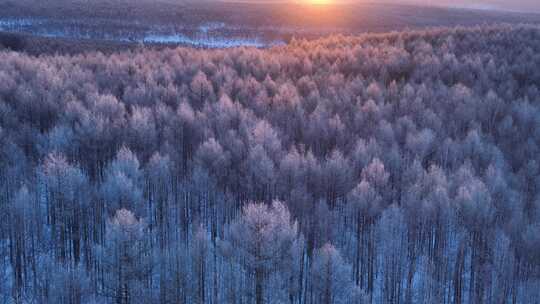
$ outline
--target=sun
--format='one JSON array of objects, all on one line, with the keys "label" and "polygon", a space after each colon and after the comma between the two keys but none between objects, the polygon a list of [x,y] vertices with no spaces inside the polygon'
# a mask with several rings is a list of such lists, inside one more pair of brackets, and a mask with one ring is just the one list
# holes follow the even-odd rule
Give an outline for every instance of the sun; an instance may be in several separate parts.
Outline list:
[{"label": "sun", "polygon": [[332,0],[305,0],[306,3],[313,5],[328,5],[332,3]]}]

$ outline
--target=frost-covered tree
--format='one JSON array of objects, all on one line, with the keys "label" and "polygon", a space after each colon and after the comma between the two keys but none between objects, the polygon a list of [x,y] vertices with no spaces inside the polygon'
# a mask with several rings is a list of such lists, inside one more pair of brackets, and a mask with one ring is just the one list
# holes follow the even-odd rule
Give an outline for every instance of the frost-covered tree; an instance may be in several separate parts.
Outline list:
[{"label": "frost-covered tree", "polygon": [[127,147],[122,147],[118,152],[116,157],[106,169],[105,178],[100,190],[106,206],[110,210],[114,210],[124,208],[128,208],[133,209],[139,212],[144,210],[142,205],[143,197],[142,181],[143,176],[137,156]]},{"label": "frost-covered tree", "polygon": [[56,253],[56,257],[61,261],[68,260],[78,264],[81,256],[84,226],[86,214],[86,209],[88,206],[88,179],[81,169],[71,165],[63,155],[52,153],[47,156],[39,172],[41,179],[46,187],[47,201],[46,199],[47,221],[51,226],[50,230],[52,243]]},{"label": "frost-covered tree", "polygon": [[352,280],[350,265],[345,262],[337,249],[332,245],[327,243],[321,248],[316,250],[311,267],[311,278],[313,286],[313,303],[335,304],[342,303],[354,303],[358,301],[355,297],[356,287]]},{"label": "frost-covered tree", "polygon": [[267,278],[273,274],[273,272],[280,271],[286,265],[287,259],[291,258],[291,251],[298,240],[298,227],[296,222],[292,220],[290,215],[286,207],[282,202],[274,201],[271,206],[263,204],[249,204],[245,206],[241,217],[231,225],[230,230],[229,242],[234,249],[241,265],[248,275],[253,278],[255,301],[258,304],[266,303],[265,298],[274,291],[265,290]]},{"label": "frost-covered tree", "polygon": [[152,268],[152,253],[145,238],[146,226],[143,220],[137,219],[133,213],[125,209],[119,209],[115,214],[107,223],[106,245],[99,249],[99,257],[98,266],[102,271],[102,276],[100,279],[100,287],[98,291],[99,295],[112,300],[112,302],[124,304],[133,303],[145,303],[154,299],[155,291],[150,288]]},{"label": "frost-covered tree", "polygon": [[[214,50],[183,48],[140,48],[129,50],[36,56],[0,49],[0,303],[248,303],[252,302],[304,304],[338,301],[356,303],[536,303],[540,274],[538,228],[540,221],[540,94],[539,27],[535,25],[497,25],[433,29],[292,41],[286,46],[265,49],[245,48]],[[331,271],[323,261],[340,264],[340,272]]]}]

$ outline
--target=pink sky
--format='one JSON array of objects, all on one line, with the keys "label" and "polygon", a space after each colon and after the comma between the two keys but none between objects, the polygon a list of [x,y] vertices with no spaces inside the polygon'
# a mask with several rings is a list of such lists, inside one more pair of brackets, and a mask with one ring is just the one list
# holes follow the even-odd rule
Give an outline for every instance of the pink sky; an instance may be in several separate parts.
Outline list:
[{"label": "pink sky", "polygon": [[455,7],[461,7],[483,9],[493,9],[517,11],[532,12],[540,12],[540,0],[468,0],[409,0],[374,0],[371,2],[384,2],[401,3],[418,4],[439,5]]},{"label": "pink sky", "polygon": [[[443,6],[447,7],[466,8],[477,9],[498,10],[523,12],[540,13],[540,0],[331,0],[337,2],[378,3],[412,4],[419,5]],[[285,2],[289,1],[296,2],[306,2],[310,0],[238,0],[241,1],[280,2]],[[236,1],[234,0],[224,0],[227,1]]]}]

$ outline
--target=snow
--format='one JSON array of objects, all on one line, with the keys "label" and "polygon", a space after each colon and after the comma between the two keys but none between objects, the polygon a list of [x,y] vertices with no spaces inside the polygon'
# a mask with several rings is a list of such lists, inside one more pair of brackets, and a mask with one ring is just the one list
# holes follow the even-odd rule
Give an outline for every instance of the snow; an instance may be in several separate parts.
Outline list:
[{"label": "snow", "polygon": [[200,26],[199,27],[199,31],[201,31],[203,33],[207,33],[210,31],[217,30],[223,28],[225,28],[226,24],[222,22],[208,22],[210,23],[206,23]]},{"label": "snow", "polygon": [[[5,31],[19,33],[26,33],[42,37],[57,38],[86,39],[94,39],[110,41],[127,42],[135,42],[151,44],[171,44],[188,45],[197,47],[210,48],[252,47],[261,48],[286,44],[281,40],[264,40],[256,34],[248,36],[248,35],[241,36],[236,34],[229,35],[221,33],[216,33],[216,31],[239,31],[239,29],[228,25],[222,22],[211,22],[205,23],[194,28],[195,35],[188,35],[182,32],[184,28],[176,28],[157,26],[148,28],[144,30],[137,30],[128,33],[122,32],[93,32],[81,27],[80,23],[75,23],[75,21],[67,21],[59,23],[53,20],[4,18],[6,19],[0,19],[0,31]],[[93,23],[87,24],[91,29]]]},{"label": "snow", "polygon": [[23,18],[24,19],[11,18],[7,18],[9,19],[0,19],[0,28],[10,28],[16,27],[29,26],[35,24],[36,24],[36,20]]},{"label": "snow", "polygon": [[285,43],[281,41],[265,42],[256,38],[235,38],[213,37],[209,36],[207,37],[193,38],[180,34],[151,34],[143,38],[141,42],[147,43],[170,44],[185,44],[202,47],[215,48],[225,48],[245,46],[260,48],[275,45],[280,45]]}]

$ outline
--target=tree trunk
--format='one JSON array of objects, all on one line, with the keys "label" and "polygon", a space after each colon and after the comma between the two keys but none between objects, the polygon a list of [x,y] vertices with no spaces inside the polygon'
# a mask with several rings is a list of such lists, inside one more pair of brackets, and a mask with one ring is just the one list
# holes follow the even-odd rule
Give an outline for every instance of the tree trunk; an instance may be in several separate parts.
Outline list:
[{"label": "tree trunk", "polygon": [[263,277],[264,275],[262,270],[261,269],[257,269],[255,272],[255,288],[256,300],[256,304],[262,304],[264,303],[263,298]]}]

